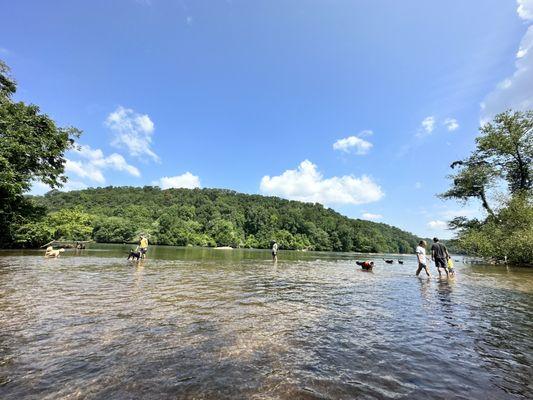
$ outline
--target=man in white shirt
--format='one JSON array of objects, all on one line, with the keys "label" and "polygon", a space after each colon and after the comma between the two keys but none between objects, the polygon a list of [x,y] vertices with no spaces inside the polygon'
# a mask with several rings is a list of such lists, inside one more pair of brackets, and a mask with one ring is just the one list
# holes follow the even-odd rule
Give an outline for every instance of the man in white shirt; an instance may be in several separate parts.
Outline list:
[{"label": "man in white shirt", "polygon": [[423,240],[421,240],[416,248],[416,252],[418,260],[418,268],[416,274],[417,277],[423,268],[429,278],[430,274],[427,265],[427,261],[428,259],[426,255],[426,242]]}]

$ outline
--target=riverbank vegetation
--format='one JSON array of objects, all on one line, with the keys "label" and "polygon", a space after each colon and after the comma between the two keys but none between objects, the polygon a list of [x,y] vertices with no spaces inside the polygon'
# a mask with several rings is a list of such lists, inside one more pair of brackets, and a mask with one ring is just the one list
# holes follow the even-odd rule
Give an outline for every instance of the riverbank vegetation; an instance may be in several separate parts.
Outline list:
[{"label": "riverbank vegetation", "polygon": [[480,134],[476,139],[476,148],[467,159],[454,162],[451,166],[456,172],[450,176],[452,183],[451,188],[440,196],[445,199],[455,199],[464,202],[475,200],[480,202],[485,212],[485,218],[479,219],[456,218],[450,222],[450,226],[458,231],[456,243],[465,253],[493,259],[498,262],[505,261],[515,264],[533,264],[533,200],[532,196],[533,174],[533,111],[521,112],[508,111],[496,116],[492,122],[486,124],[480,128]]},{"label": "riverbank vegetation", "polygon": [[0,247],[13,245],[18,228],[40,217],[44,211],[24,195],[31,187],[33,181],[38,180],[53,188],[60,187],[67,179],[63,174],[65,165],[64,152],[72,147],[80,132],[74,128],[62,128],[57,126],[54,121],[40,111],[36,105],[19,102],[12,100],[17,88],[15,80],[11,77],[7,65],[0,60],[0,243]]},{"label": "riverbank vegetation", "polygon": [[224,246],[258,248],[270,248],[272,240],[276,240],[282,249],[409,253],[417,243],[417,236],[385,224],[348,218],[319,204],[306,203],[256,195],[241,194],[230,190],[218,189],[166,189],[148,186],[143,188],[133,187],[108,187],[69,192],[52,191],[43,196],[33,197],[32,201],[39,207],[48,210],[48,214],[41,219],[23,225],[17,230],[16,243],[20,246],[34,246],[55,239],[85,240],[93,239],[99,242],[127,242],[137,240],[140,233],[149,234],[151,243],[185,246]]}]

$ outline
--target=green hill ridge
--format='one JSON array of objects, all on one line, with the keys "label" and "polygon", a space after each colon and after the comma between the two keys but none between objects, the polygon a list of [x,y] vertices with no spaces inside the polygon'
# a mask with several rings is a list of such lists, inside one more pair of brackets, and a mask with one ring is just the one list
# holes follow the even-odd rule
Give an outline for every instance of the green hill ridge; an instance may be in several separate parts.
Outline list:
[{"label": "green hill ridge", "polygon": [[148,186],[144,187],[114,187],[96,188],[67,192],[52,191],[42,196],[36,196],[32,199],[46,210],[46,218],[22,229],[19,234],[19,242],[32,241],[44,242],[48,239],[68,239],[72,240],[93,239],[99,242],[126,242],[135,241],[140,233],[149,235],[151,244],[206,246],[224,246],[258,248],[269,248],[273,239],[284,249],[331,251],[381,252],[402,253],[412,252],[418,238],[412,234],[387,224],[349,218],[321,205],[258,195],[251,195],[223,189],[169,189],[163,190],[158,187]]}]

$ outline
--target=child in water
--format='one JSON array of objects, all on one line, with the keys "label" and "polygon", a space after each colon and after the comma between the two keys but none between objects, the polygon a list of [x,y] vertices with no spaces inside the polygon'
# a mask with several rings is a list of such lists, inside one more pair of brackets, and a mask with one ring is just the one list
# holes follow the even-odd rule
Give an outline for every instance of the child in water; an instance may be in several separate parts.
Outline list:
[{"label": "child in water", "polygon": [[451,276],[455,276],[454,264],[451,258],[450,257],[447,261],[447,267],[448,271]]}]

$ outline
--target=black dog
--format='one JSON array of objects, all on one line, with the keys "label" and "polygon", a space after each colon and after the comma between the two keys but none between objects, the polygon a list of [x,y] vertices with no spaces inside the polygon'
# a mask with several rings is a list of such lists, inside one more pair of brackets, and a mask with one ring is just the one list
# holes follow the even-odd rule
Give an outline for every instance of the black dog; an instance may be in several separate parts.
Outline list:
[{"label": "black dog", "polygon": [[389,264],[391,264],[395,261],[393,260],[386,260],[384,259],[385,262]]},{"label": "black dog", "polygon": [[399,265],[400,264],[404,264],[404,261],[402,260],[398,260]]},{"label": "black dog", "polygon": [[139,251],[135,251],[132,249],[130,249],[130,251],[129,255],[127,259],[128,260],[132,259],[133,260],[139,261],[139,260],[141,256],[141,252]]}]

